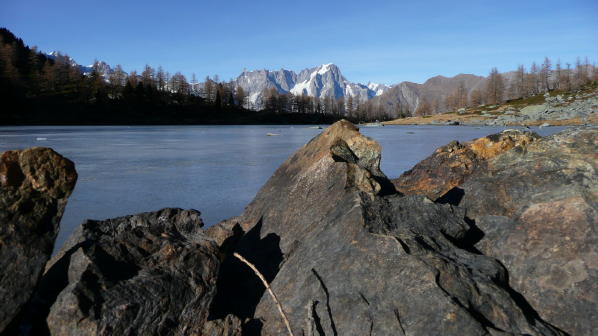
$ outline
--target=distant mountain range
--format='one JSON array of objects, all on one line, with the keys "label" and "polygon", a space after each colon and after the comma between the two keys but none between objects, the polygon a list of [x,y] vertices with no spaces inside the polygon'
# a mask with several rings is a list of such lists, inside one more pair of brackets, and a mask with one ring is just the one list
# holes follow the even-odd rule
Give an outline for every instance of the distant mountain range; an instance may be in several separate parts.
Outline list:
[{"label": "distant mountain range", "polygon": [[290,93],[296,95],[304,95],[321,98],[330,97],[338,99],[351,97],[357,101],[366,101],[384,93],[389,87],[383,84],[371,83],[367,85],[348,81],[342,74],[339,68],[333,64],[324,64],[319,66],[302,70],[298,74],[293,71],[283,69],[274,71],[266,70],[245,71],[234,81],[236,86],[242,88],[248,94],[250,103],[254,108],[258,109],[263,105],[264,91],[274,88],[280,93]]},{"label": "distant mountain range", "polygon": [[[274,88],[280,93],[290,93],[296,95],[305,95],[322,98],[327,97],[333,97],[337,99],[352,97],[355,105],[367,102],[382,110],[391,117],[397,117],[401,110],[407,114],[413,114],[424,100],[432,105],[435,113],[448,111],[446,104],[447,97],[455,92],[459,87],[463,86],[468,98],[475,89],[483,91],[486,85],[486,77],[467,74],[460,74],[453,77],[436,76],[429,79],[422,84],[410,82],[401,82],[390,86],[371,82],[366,85],[348,81],[342,74],[339,68],[333,64],[325,64],[319,66],[303,70],[298,74],[289,70],[265,70],[245,71],[233,82],[237,87],[241,87],[249,96],[250,105],[254,109],[260,109],[263,105],[264,91]],[[504,73],[504,77],[508,80],[513,73]]]},{"label": "distant mountain range", "polygon": [[[475,89],[483,90],[486,84],[486,77],[467,74],[460,74],[453,77],[436,76],[429,79],[422,84],[404,81],[390,86],[371,82],[366,85],[349,81],[343,76],[339,67],[334,64],[331,63],[305,69],[297,73],[291,70],[264,70],[244,71],[232,82],[237,87],[241,87],[248,96],[249,107],[259,111],[264,105],[264,94],[266,90],[276,89],[278,93],[285,94],[304,95],[321,98],[330,97],[337,99],[352,97],[355,105],[367,102],[383,110],[391,117],[397,117],[400,111],[411,115],[415,112],[422,102],[426,101],[433,105],[434,113],[440,113],[448,110],[445,104],[446,98],[461,86],[466,90],[468,98]],[[83,66],[78,64],[71,58],[63,55],[69,62],[80,69],[83,74],[87,75],[91,73],[93,65]],[[107,79],[113,69],[104,62],[97,62],[98,66],[103,77]],[[56,52],[50,52],[47,57],[53,58],[61,56]],[[509,72],[502,75],[508,80],[513,73]],[[204,87],[200,83],[199,88]]]},{"label": "distant mountain range", "polygon": [[[387,111],[397,111],[402,108],[412,114],[424,100],[431,104],[443,105],[447,97],[455,92],[462,84],[468,96],[468,98],[475,89],[483,90],[486,84],[486,77],[467,74],[460,74],[453,77],[436,76],[429,79],[422,84],[410,82],[402,82],[392,86],[381,95],[374,100],[374,103],[379,105]],[[434,106],[436,113],[443,112],[447,110],[445,106]],[[391,116],[396,117],[396,115]]]}]

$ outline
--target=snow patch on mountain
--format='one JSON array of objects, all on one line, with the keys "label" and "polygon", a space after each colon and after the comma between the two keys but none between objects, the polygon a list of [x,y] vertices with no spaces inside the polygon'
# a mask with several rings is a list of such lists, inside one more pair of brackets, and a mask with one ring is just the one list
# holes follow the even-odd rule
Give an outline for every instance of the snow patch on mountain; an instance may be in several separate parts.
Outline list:
[{"label": "snow patch on mountain", "polygon": [[254,109],[261,109],[265,90],[269,90],[274,87],[279,93],[284,94],[290,93],[299,96],[304,95],[321,98],[330,97],[338,99],[350,97],[358,101],[365,101],[380,95],[386,91],[389,87],[382,84],[371,83],[365,85],[348,81],[342,74],[339,68],[334,63],[327,63],[313,68],[305,69],[298,73],[288,70],[283,69],[276,71],[265,70],[245,71],[236,79],[236,86],[241,87],[248,94],[250,103]]},{"label": "snow patch on mountain", "polygon": [[101,76],[104,80],[108,81],[109,76],[114,70],[105,62],[101,61],[97,61],[93,64],[86,66],[81,65],[76,62],[73,58],[67,55],[64,55],[57,51],[53,51],[45,55],[52,60],[57,60],[68,64],[73,67],[77,68],[83,75],[87,76],[91,75],[95,67]]},{"label": "snow patch on mountain", "polygon": [[375,96],[380,96],[390,88],[389,86],[382,84],[375,83],[369,82],[371,83],[368,83],[367,87],[374,92],[375,92]]}]

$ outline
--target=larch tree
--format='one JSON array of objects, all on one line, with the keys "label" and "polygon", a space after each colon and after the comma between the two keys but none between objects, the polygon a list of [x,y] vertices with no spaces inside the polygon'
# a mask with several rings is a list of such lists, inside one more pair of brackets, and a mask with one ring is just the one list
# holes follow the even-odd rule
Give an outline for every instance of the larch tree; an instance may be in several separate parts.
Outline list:
[{"label": "larch tree", "polygon": [[190,88],[188,83],[185,77],[182,73],[178,72],[174,74],[170,80],[170,87],[172,91],[177,93],[179,94],[183,94],[187,95],[190,94]]},{"label": "larch tree", "polygon": [[127,80],[128,85],[133,88],[137,87],[138,81],[139,83],[137,72],[134,70],[130,72],[128,77]]},{"label": "larch tree", "polygon": [[540,76],[541,78],[541,83],[542,91],[547,92],[551,90],[550,79],[552,75],[552,68],[550,59],[546,56],[543,63],[541,66]]},{"label": "larch tree", "polygon": [[416,116],[424,116],[431,115],[432,113],[432,108],[433,110],[432,104],[429,103],[427,99],[423,98],[422,99],[417,106],[415,113]]},{"label": "larch tree", "polygon": [[146,88],[147,88],[155,86],[154,77],[155,79],[155,71],[151,66],[147,65],[145,65],[144,69],[141,75],[141,81]]},{"label": "larch tree", "polygon": [[94,95],[104,87],[103,70],[101,66],[101,63],[97,60],[95,60],[92,66],[91,74],[89,75],[92,92],[94,93]]},{"label": "larch tree", "polygon": [[235,94],[235,98],[236,104],[242,107],[244,107],[245,100],[247,95],[246,94],[244,89],[240,86],[239,85],[236,89]]},{"label": "larch tree", "polygon": [[122,90],[122,86],[124,86],[126,81],[126,75],[122,68],[122,67],[119,63],[110,74],[108,80],[112,94],[112,97],[115,98],[119,96]]},{"label": "larch tree", "polygon": [[41,88],[42,94],[47,94],[55,90],[56,82],[56,76],[53,65],[50,62],[46,62],[43,66],[41,72]]},{"label": "larch tree", "polygon": [[530,69],[529,77],[529,81],[530,95],[534,95],[539,93],[540,92],[539,81],[540,83],[539,76],[539,70],[537,64],[533,62]]},{"label": "larch tree", "polygon": [[346,109],[348,114],[350,114],[354,109],[354,101],[352,96],[350,96],[347,98]]},{"label": "larch tree", "polygon": [[342,98],[336,100],[336,113],[338,117],[344,116],[346,112],[345,109],[345,100]]},{"label": "larch tree", "polygon": [[198,90],[197,89],[198,83],[197,78],[195,73],[192,73],[191,82],[191,91],[194,95]]},{"label": "larch tree", "polygon": [[505,90],[505,86],[504,81],[502,75],[498,72],[497,68],[492,68],[489,76],[487,81],[486,92],[486,99],[487,103],[492,104],[497,104],[503,101]]},{"label": "larch tree", "polygon": [[524,65],[519,65],[512,80],[510,84],[510,97],[514,99],[521,98],[527,95],[526,88],[526,71]]},{"label": "larch tree", "polygon": [[571,72],[572,72],[570,63],[566,63],[566,66],[567,68],[563,77],[563,80],[565,88],[569,92],[572,88]]},{"label": "larch tree", "polygon": [[580,57],[577,57],[575,69],[575,79],[573,85],[575,89],[579,88],[585,84],[588,80],[587,72],[586,67],[582,63]]},{"label": "larch tree", "polygon": [[110,85],[114,86],[115,87],[119,87],[124,85],[126,79],[126,75],[122,68],[123,67],[120,64],[116,65],[113,71],[109,76],[108,78]]},{"label": "larch tree", "polygon": [[204,84],[204,92],[205,98],[208,102],[212,102],[214,99],[214,83],[209,76],[206,76]]},{"label": "larch tree", "polygon": [[560,90],[561,88],[561,84],[563,73],[561,63],[561,61],[559,57],[555,66],[554,86],[555,89]]},{"label": "larch tree", "polygon": [[4,44],[0,51],[0,63],[2,66],[2,73],[0,73],[0,77],[6,80],[14,82],[18,82],[19,76],[18,71],[16,65],[16,48],[13,43]]},{"label": "larch tree", "polygon": [[159,66],[157,71],[156,74],[156,85],[158,89],[162,91],[166,89],[165,88],[167,81],[167,77],[162,67],[163,66]]}]

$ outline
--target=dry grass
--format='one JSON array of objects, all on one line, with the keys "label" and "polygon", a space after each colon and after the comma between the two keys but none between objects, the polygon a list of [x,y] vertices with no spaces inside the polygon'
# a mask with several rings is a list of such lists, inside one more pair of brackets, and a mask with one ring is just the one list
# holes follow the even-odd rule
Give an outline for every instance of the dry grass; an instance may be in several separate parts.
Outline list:
[{"label": "dry grass", "polygon": [[[419,117],[411,117],[384,122],[385,125],[414,125],[439,124],[449,121],[456,121],[462,124],[478,124],[482,121],[490,121],[505,113],[505,111],[512,108],[519,109],[531,105],[542,104],[545,102],[544,93],[533,96],[509,101],[502,104],[496,105],[487,105],[470,108],[467,108],[465,114],[457,114],[453,111],[435,115]],[[546,120],[524,121],[516,123],[510,123],[509,126],[538,126],[546,123],[553,126],[560,126],[581,125],[587,123],[596,124],[598,121],[596,116],[591,116],[588,120],[584,120],[577,118],[562,120]],[[598,82],[594,82],[585,86],[579,90],[570,91],[556,90],[549,92],[550,96],[555,96],[560,95],[566,98],[582,94],[592,94],[598,92]],[[488,116],[481,116],[484,112]],[[563,104],[571,103],[568,101]]]},{"label": "dry grass", "polygon": [[413,125],[430,124],[434,122],[438,122],[457,121],[461,123],[466,123],[472,120],[482,120],[491,119],[493,118],[479,116],[474,114],[463,115],[459,115],[452,113],[447,113],[445,114],[441,114],[423,117],[411,117],[384,122],[383,124],[388,125]]}]

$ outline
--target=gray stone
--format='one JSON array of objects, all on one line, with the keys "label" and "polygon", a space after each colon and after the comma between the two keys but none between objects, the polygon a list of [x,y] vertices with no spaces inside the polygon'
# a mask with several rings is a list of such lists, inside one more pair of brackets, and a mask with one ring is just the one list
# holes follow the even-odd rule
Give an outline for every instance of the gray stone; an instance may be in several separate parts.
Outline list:
[{"label": "gray stone", "polygon": [[598,157],[596,150],[598,143],[598,127],[587,127],[567,130],[528,145],[523,151],[512,150],[490,160],[486,169],[477,170],[460,187],[463,197],[459,205],[466,208],[468,215],[485,234],[483,239],[476,245],[484,254],[496,257],[504,264],[510,274],[510,283],[516,291],[522,294],[544,319],[572,335],[593,335],[598,328],[598,243]]},{"label": "gray stone", "polygon": [[77,176],[73,162],[65,158],[48,148],[37,147],[20,151],[7,151],[0,156],[0,304],[0,333],[2,333],[18,314],[29,299],[41,276],[46,263],[52,252],[59,225],[67,200],[75,185]]},{"label": "gray stone", "polygon": [[[295,334],[330,335],[435,335],[472,335],[501,334],[560,335],[558,330],[545,323],[522,301],[514,299],[514,291],[508,286],[506,270],[494,259],[471,252],[470,227],[464,220],[464,211],[449,205],[437,204],[422,196],[400,196],[379,169],[380,146],[372,140],[360,135],[355,127],[345,120],[333,125],[294,154],[274,174],[239,218],[237,224],[255,238],[241,240],[235,248],[238,252],[269,272],[268,279],[284,308]],[[277,309],[268,294],[263,294],[251,316],[261,324],[259,335],[281,335],[287,332]],[[227,275],[236,286],[243,288],[248,275],[232,272]],[[259,256],[253,248],[269,240],[274,251]],[[238,305],[238,301],[221,307],[223,317]],[[283,258],[270,260],[277,248]],[[230,301],[237,296],[228,292]]]},{"label": "gray stone", "polygon": [[[210,304],[215,294],[221,252],[216,242],[204,234],[199,212],[192,210],[164,209],[159,211],[99,221],[89,220],[80,226],[50,263],[34,300],[28,320],[24,320],[22,329],[29,329],[33,335],[44,334],[46,330],[52,335],[200,335],[208,318]],[[235,321],[223,322],[214,321],[210,327],[211,335],[217,335],[218,326],[235,325]]]},{"label": "gray stone", "polygon": [[[598,235],[598,156],[595,151],[598,144],[598,127],[572,128],[546,138],[534,138],[509,148],[498,142],[490,147],[487,138],[498,140],[502,134],[493,135],[473,141],[467,146],[462,145],[456,150],[447,150],[450,144],[438,150],[430,157],[422,161],[407,174],[394,183],[405,193],[423,193],[440,202],[454,204],[465,209],[467,216],[478,229],[477,239],[483,238],[474,246],[484,254],[498,258],[507,269],[511,285],[516,292],[522,295],[543,319],[573,335],[592,335],[598,327],[596,313],[598,309],[598,267],[596,263]],[[506,150],[493,153],[498,155],[477,156],[477,160],[472,160],[472,150],[476,148],[485,150],[493,147]]]}]

